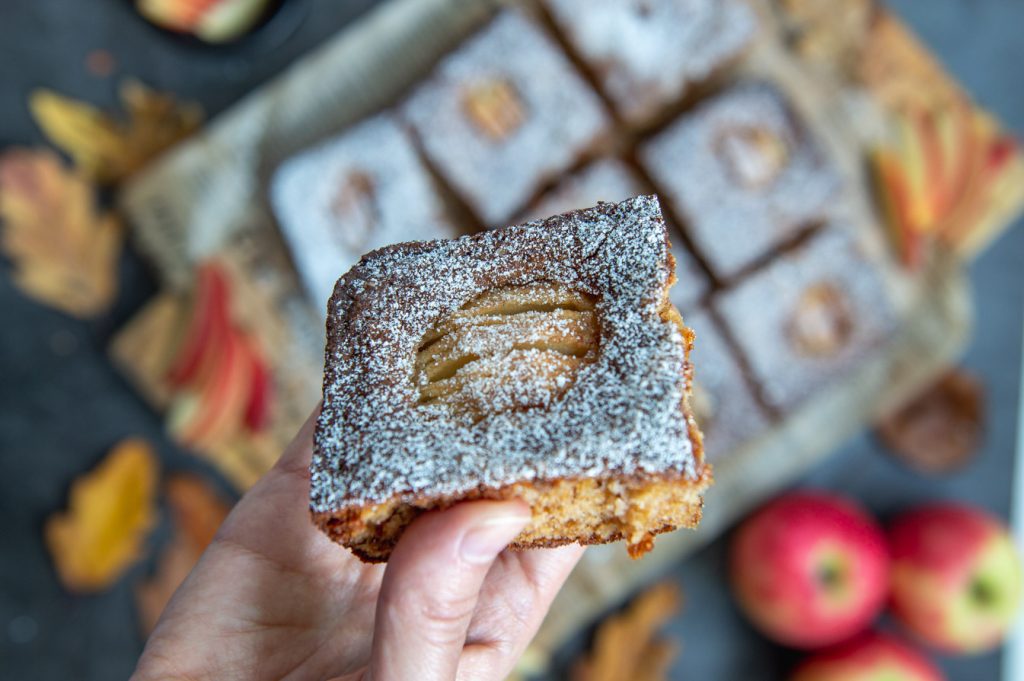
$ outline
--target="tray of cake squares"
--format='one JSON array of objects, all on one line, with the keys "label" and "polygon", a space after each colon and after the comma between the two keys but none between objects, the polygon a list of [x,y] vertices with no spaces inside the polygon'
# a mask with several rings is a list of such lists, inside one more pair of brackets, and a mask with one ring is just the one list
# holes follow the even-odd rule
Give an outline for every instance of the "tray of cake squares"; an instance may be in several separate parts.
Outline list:
[{"label": "tray of cake squares", "polygon": [[[590,549],[524,660],[536,662],[592,617],[692,549],[919,389],[956,359],[970,333],[970,303],[962,266],[1015,216],[1023,201],[1022,160],[996,121],[974,103],[898,20],[875,2],[778,0],[540,0],[513,4],[480,0],[390,0],[227,112],[132,181],[119,198],[141,248],[158,267],[164,290],[114,338],[110,353],[185,444],[204,455],[242,492],[268,468],[320,397],[326,304],[337,279],[369,251],[394,243],[456,237],[640,195],[656,195],[668,227],[678,278],[669,295],[694,333],[692,401],[714,476],[700,529],[664,535],[650,554],[634,562],[616,545]],[[198,387],[176,367],[204,362],[221,372]]]}]

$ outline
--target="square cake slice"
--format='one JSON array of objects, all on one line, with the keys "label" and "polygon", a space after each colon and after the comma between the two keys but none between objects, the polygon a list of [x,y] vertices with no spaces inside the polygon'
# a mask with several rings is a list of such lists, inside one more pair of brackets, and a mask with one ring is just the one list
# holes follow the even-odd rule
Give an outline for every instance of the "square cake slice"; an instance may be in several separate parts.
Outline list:
[{"label": "square cake slice", "polygon": [[337,283],[329,308],[323,408],[316,429],[311,475],[311,510],[315,524],[366,561],[386,561],[404,528],[422,511],[448,507],[462,500],[520,498],[531,506],[534,518],[512,544],[515,549],[626,540],[632,556],[650,550],[655,534],[699,523],[703,491],[712,483],[699,432],[688,402],[692,334],[667,298],[674,279],[666,230],[656,197],[641,197],[452,240],[396,245],[368,254]]},{"label": "square cake slice", "polygon": [[853,368],[893,330],[896,319],[890,296],[879,266],[866,254],[847,225],[837,224],[828,227],[795,250],[780,257],[718,298],[718,308],[745,356],[766,400],[779,411],[788,411],[832,381],[840,378]]},{"label": "square cake slice", "polygon": [[552,17],[572,48],[588,66],[622,118],[630,123],[642,123],[652,118],[667,105],[684,97],[692,86],[706,81],[741,55],[757,34],[758,16],[744,0],[552,0],[545,1]]},{"label": "square cake slice", "polygon": [[705,309],[693,314],[687,314],[686,323],[695,333],[694,349],[692,355],[694,368],[692,405],[704,437],[704,447],[708,461],[713,463],[724,458],[733,450],[764,432],[769,427],[769,420],[764,408],[759,404],[744,376],[744,371],[710,314]]},{"label": "square cake slice", "polygon": [[728,279],[798,234],[801,230],[824,220],[841,186],[839,173],[827,158],[776,87],[762,83],[744,84],[715,97],[681,118],[645,144],[641,150],[641,161],[685,227],[696,249],[719,279]]},{"label": "square cake slice", "polygon": [[340,270],[353,266],[363,253],[392,243],[452,237],[454,233],[432,180],[416,153],[411,139],[391,113],[382,113],[357,124],[338,136],[285,162],[274,174],[270,189],[270,201],[304,285],[323,314]]},{"label": "square cake slice", "polygon": [[610,122],[597,95],[589,88],[552,40],[539,28],[515,11],[505,11],[436,66],[432,74],[406,101],[401,111],[417,133],[424,151],[432,165],[486,226],[500,226],[520,211],[542,186],[572,165],[608,132]]}]

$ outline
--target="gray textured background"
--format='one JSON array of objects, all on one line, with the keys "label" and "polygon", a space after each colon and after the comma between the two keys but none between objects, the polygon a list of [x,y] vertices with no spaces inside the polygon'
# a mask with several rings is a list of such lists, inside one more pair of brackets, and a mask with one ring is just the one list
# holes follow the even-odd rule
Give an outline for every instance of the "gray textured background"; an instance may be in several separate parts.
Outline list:
[{"label": "gray textured background", "polygon": [[[0,676],[5,679],[126,679],[142,646],[134,618],[131,585],[148,566],[137,566],[108,593],[87,597],[68,596],[57,584],[40,536],[45,515],[64,504],[69,480],[94,464],[119,438],[137,433],[158,442],[166,469],[203,467],[167,441],[158,420],[103,358],[110,335],[154,292],[153,278],[145,265],[130,251],[121,259],[121,296],[110,315],[85,324],[34,304],[13,288],[3,266],[0,283],[0,519]],[[40,85],[109,106],[114,104],[116,76],[129,75],[203,103],[210,115],[222,109],[374,4],[366,0],[291,0],[300,23],[293,31],[288,17],[247,43],[222,50],[205,49],[161,34],[136,19],[127,0],[0,0],[0,146],[41,142],[24,106],[27,91]],[[971,269],[976,305],[976,332],[964,362],[986,382],[989,399],[989,429],[983,453],[968,469],[953,477],[931,482],[892,464],[869,435],[857,437],[806,478],[805,483],[847,490],[884,516],[923,499],[953,498],[976,502],[1006,517],[1009,508],[1024,301],[1024,230],[1016,229],[993,246]],[[1024,135],[1024,40],[1024,0],[899,0],[892,3],[983,105],[997,113],[1019,136]],[[725,541],[719,541],[673,571],[687,593],[687,610],[671,627],[684,646],[674,670],[676,678],[733,680],[783,678],[796,656],[771,646],[749,629],[733,608],[723,581]],[[951,679],[998,679],[999,655],[993,654],[971,659],[941,659]],[[83,60],[90,50],[103,47],[113,53],[120,67],[113,78],[97,78],[87,73]],[[581,635],[555,660],[560,670],[587,639]],[[162,526],[152,541],[161,542],[167,530]]]}]

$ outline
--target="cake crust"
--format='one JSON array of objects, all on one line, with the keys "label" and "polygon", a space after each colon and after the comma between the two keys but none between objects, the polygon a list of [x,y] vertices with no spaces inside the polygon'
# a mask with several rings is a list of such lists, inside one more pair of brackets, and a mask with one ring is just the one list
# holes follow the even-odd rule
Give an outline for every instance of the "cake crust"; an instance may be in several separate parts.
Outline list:
[{"label": "cake crust", "polygon": [[[337,283],[329,306],[323,406],[315,434],[310,503],[315,524],[366,561],[385,561],[405,526],[420,513],[470,499],[522,498],[532,505],[534,518],[512,545],[521,548],[628,540],[632,554],[648,549],[655,534],[699,522],[702,493],[711,482],[699,432],[687,402],[691,371],[686,358],[694,338],[666,296],[674,279],[674,262],[656,197],[637,198],[454,240],[394,245],[369,254]],[[422,402],[414,362],[437,326],[487,292],[540,283],[559,286],[593,299],[600,326],[595,358],[578,368],[567,388],[564,378],[537,375],[530,370],[557,349],[541,344],[520,349],[511,378],[496,376],[502,410],[479,418],[443,403]],[[454,369],[457,374],[491,358],[475,349]],[[508,314],[527,314],[552,307],[534,305]]]}]

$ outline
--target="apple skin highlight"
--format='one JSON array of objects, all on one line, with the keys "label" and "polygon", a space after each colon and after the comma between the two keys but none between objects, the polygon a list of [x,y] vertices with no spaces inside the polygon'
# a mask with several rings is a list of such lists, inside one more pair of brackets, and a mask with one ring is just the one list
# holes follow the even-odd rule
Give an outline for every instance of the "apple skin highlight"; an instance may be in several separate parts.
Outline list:
[{"label": "apple skin highlight", "polygon": [[824,647],[849,639],[867,627],[881,610],[887,600],[889,573],[889,557],[883,532],[869,516],[851,501],[834,495],[817,492],[794,492],[770,502],[740,525],[733,540],[730,571],[736,599],[751,621],[768,637],[787,646],[803,649]]},{"label": "apple skin highlight", "polygon": [[920,653],[901,641],[891,636],[872,632],[860,636],[848,642],[814,655],[799,665],[789,681],[944,681],[944,676],[933,664]]},{"label": "apple skin highlight", "polygon": [[890,527],[889,540],[893,558],[892,579],[892,610],[898,620],[921,640],[934,647],[950,653],[973,654],[990,650],[1001,642],[1018,613],[1024,588],[1021,558],[1006,528],[999,520],[977,509],[955,504],[937,504],[920,508],[898,517]]}]

